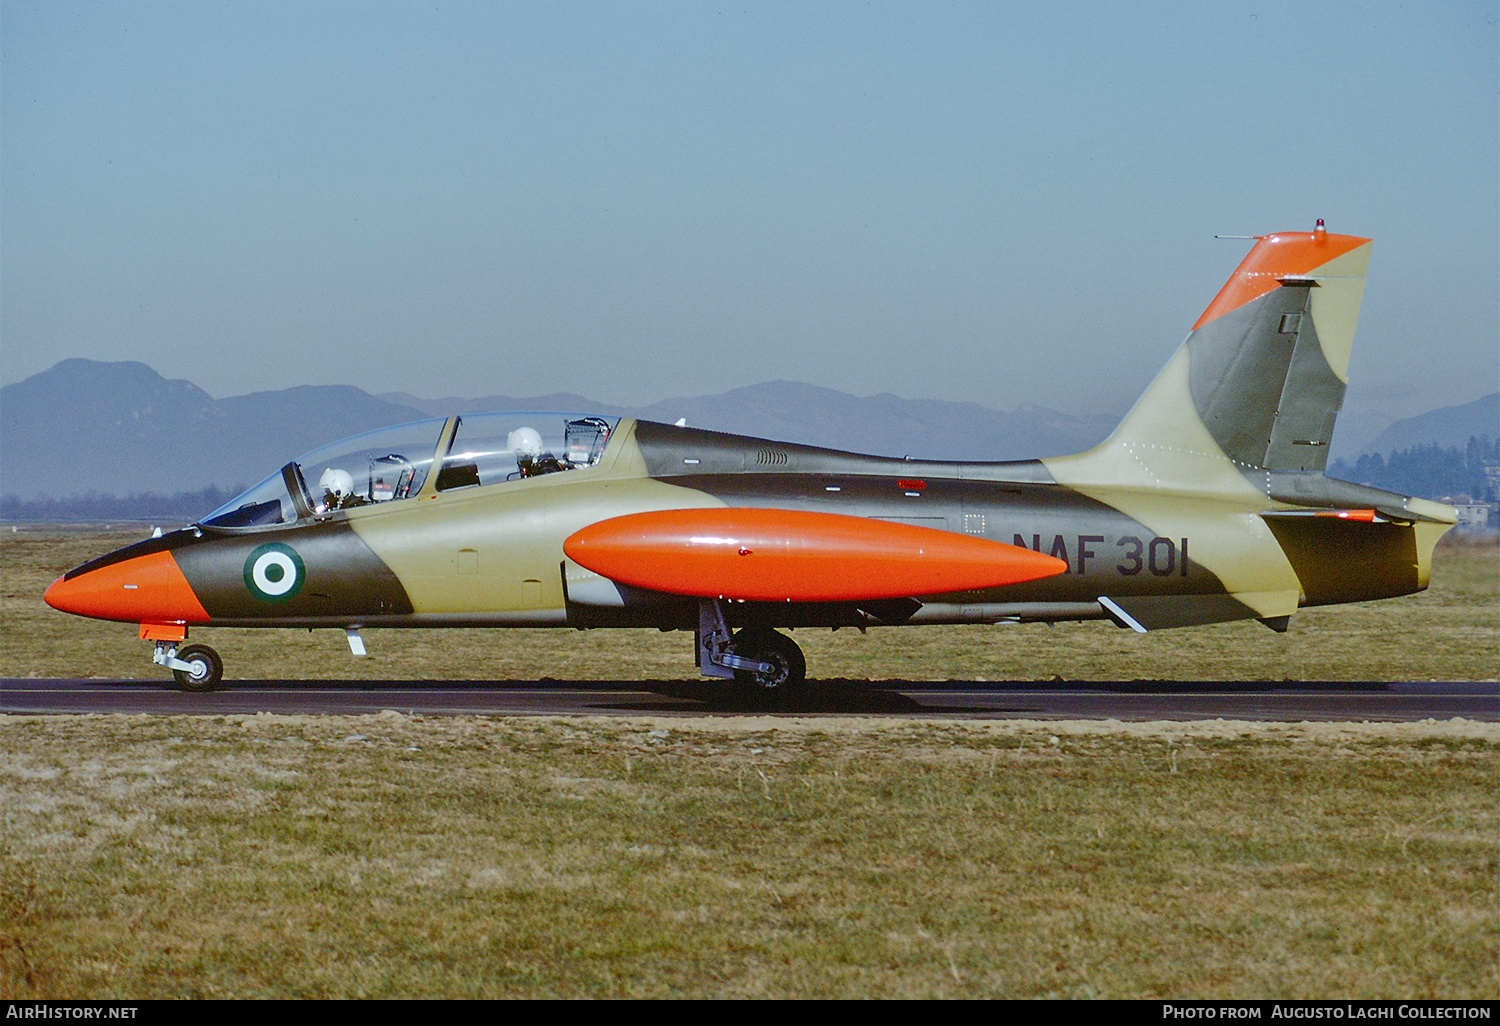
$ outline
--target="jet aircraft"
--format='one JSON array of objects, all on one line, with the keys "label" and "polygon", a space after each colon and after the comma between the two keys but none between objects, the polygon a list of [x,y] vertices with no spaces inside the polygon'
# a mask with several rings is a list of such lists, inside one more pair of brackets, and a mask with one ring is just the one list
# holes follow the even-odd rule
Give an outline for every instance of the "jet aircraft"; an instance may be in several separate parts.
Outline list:
[{"label": "jet aircraft", "polygon": [[1323,471],[1342,398],[1372,242],[1327,232],[1321,219],[1314,230],[1261,236],[1138,402],[1104,443],[1081,454],[1025,461],[953,462],[865,455],[634,419],[574,414],[463,414],[374,431],[308,452],[191,526],[121,548],[67,572],[45,591],[50,606],[84,616],[133,623],[183,689],[206,692],[221,683],[222,662],[212,648],[183,644],[194,626],[338,628],[360,656],[366,627],[653,627],[694,632],[697,666],[707,676],[787,689],[805,680],[805,659],[785,628],[1100,620],[1140,632],[1250,618],[1282,632],[1299,607],[1401,596],[1427,587],[1434,544],[1457,520],[1450,506],[1328,478]]}]

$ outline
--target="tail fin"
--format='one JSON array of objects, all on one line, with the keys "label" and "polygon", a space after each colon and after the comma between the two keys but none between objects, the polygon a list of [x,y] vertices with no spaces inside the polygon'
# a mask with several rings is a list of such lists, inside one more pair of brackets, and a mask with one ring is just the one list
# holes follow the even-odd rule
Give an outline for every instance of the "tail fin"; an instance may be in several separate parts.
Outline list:
[{"label": "tail fin", "polygon": [[[1166,539],[1193,531],[1194,560],[1237,604],[1276,628],[1301,604],[1354,601],[1409,593],[1427,586],[1433,546],[1456,519],[1452,507],[1326,478],[1323,472],[1337,413],[1340,409],[1371,245],[1370,239],[1327,234],[1320,221],[1315,231],[1262,236],[1194,326],[1189,336],[1110,437],[1088,453],[1042,461],[1056,481],[1110,505]],[[1220,604],[1180,596],[1152,601],[1173,608],[1172,623],[1226,619]],[[1205,502],[1182,502],[1187,495],[1212,499],[1222,515],[1204,514]]]},{"label": "tail fin", "polygon": [[1320,220],[1315,231],[1262,236],[1201,316],[1180,348],[1110,437],[1092,452],[1047,463],[1068,464],[1061,479],[1164,488],[1242,491],[1247,484],[1263,492],[1269,471],[1322,471],[1347,382],[1347,370],[1371,247],[1370,239],[1327,233]]}]

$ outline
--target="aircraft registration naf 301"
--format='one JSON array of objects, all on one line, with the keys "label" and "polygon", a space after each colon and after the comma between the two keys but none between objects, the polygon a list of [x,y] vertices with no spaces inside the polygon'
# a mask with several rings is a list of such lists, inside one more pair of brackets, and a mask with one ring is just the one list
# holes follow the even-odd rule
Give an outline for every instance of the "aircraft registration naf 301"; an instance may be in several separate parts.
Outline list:
[{"label": "aircraft registration naf 301", "polygon": [[648,627],[696,632],[696,663],[704,675],[773,687],[794,687],[806,678],[801,649],[777,628],[1105,620],[1136,632],[1253,618],[1279,632],[1300,607],[1402,596],[1427,587],[1434,544],[1457,519],[1452,507],[1328,478],[1323,472],[1347,371],[1371,246],[1369,239],[1327,233],[1320,219],[1314,231],[1263,235],[1204,312],[1178,350],[1109,438],[1084,454],[1021,462],[942,462],[864,455],[632,419],[572,414],[466,414],[374,431],[309,452],[189,527],[121,548],[72,570],[49,587],[44,600],[63,612],[135,624],[183,689],[206,692],[220,683],[223,663],[210,647],[182,644],[193,626],[342,628],[359,656],[365,627]]}]

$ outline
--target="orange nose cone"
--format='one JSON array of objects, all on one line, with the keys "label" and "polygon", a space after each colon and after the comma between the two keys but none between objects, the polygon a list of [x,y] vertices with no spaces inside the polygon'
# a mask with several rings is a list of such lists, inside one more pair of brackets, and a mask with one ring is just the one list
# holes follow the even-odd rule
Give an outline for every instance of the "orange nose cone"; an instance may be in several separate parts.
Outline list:
[{"label": "orange nose cone", "polygon": [[210,618],[170,553],[161,551],[110,564],[78,574],[59,578],[44,593],[44,602],[60,611],[93,618],[126,622],[159,622],[206,623]]}]

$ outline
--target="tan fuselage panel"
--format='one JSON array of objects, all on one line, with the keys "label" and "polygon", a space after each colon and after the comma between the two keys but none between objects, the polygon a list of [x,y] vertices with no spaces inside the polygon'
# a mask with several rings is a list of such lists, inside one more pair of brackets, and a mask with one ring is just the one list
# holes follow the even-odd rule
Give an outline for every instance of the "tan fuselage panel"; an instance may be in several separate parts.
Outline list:
[{"label": "tan fuselage panel", "polygon": [[[594,522],[628,512],[724,506],[724,502],[702,492],[649,479],[631,432],[633,422],[624,423],[612,459],[596,468],[552,474],[501,485],[438,493],[398,507],[353,511],[349,522],[362,539],[396,573],[417,615],[560,610],[564,604],[562,576],[563,540]],[[420,517],[420,529],[412,529],[412,516]]]}]

